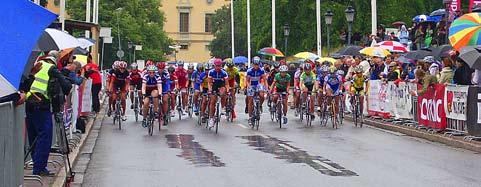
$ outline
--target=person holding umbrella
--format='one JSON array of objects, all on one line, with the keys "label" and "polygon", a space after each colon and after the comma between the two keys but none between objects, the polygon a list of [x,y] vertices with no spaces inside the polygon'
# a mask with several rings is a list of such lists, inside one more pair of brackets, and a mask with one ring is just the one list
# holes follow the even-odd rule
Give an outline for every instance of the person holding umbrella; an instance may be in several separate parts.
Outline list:
[{"label": "person holding umbrella", "polygon": [[407,30],[405,25],[402,25],[400,31],[398,32],[398,36],[400,43],[407,47],[409,42],[409,34],[408,30]]}]

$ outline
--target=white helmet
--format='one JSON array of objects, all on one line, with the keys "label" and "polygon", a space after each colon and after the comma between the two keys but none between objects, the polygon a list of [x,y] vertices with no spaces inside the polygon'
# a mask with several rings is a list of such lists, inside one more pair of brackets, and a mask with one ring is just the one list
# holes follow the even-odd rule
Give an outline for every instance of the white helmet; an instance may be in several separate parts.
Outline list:
[{"label": "white helmet", "polygon": [[282,65],[281,67],[280,65],[279,71],[282,72],[287,72],[288,71],[288,67],[286,65]]}]

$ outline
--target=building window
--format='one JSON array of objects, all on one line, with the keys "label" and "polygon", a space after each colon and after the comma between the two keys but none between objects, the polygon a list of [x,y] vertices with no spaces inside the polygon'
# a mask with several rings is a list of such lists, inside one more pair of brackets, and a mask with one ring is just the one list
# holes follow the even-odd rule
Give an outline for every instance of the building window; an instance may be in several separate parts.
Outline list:
[{"label": "building window", "polygon": [[182,32],[189,32],[189,13],[180,13],[180,22],[179,27],[180,25],[179,31]]},{"label": "building window", "polygon": [[205,14],[205,32],[211,33],[212,31],[212,18],[213,14]]},{"label": "building window", "polygon": [[188,45],[179,45],[181,46],[180,49],[185,50],[186,50],[188,49]]}]

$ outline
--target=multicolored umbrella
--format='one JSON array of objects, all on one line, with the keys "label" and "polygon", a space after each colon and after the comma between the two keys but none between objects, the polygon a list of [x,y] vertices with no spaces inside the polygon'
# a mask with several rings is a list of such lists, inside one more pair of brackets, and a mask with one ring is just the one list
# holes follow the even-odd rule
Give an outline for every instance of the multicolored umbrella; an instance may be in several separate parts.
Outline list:
[{"label": "multicolored umbrella", "polygon": [[395,41],[384,41],[377,44],[378,46],[387,50],[391,52],[405,53],[409,51],[407,47],[400,43]]},{"label": "multicolored umbrella", "polygon": [[309,52],[299,52],[301,53],[296,53],[298,54],[294,55],[294,57],[304,59],[308,59],[314,61],[320,58],[319,56],[313,53]]},{"label": "multicolored umbrella", "polygon": [[463,47],[468,46],[474,46],[481,45],[481,39],[480,35],[481,31],[481,13],[468,13],[470,14],[465,14],[454,21],[451,25],[449,29],[449,38],[450,42],[454,49],[460,51]]},{"label": "multicolored umbrella", "polygon": [[264,48],[263,48],[257,52],[260,54],[266,56],[280,57],[284,57],[284,54],[279,50],[275,48],[268,47]]},{"label": "multicolored umbrella", "polygon": [[374,57],[385,57],[391,54],[389,51],[383,48],[379,47],[367,47],[359,51],[362,55],[363,54]]}]

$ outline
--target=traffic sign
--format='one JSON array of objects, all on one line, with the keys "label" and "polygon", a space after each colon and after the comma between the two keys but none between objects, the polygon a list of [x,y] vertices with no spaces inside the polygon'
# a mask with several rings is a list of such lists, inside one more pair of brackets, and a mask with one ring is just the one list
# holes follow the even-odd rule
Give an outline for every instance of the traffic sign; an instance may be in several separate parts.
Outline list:
[{"label": "traffic sign", "polygon": [[122,50],[118,50],[116,54],[118,58],[120,58],[124,57],[124,51]]}]

